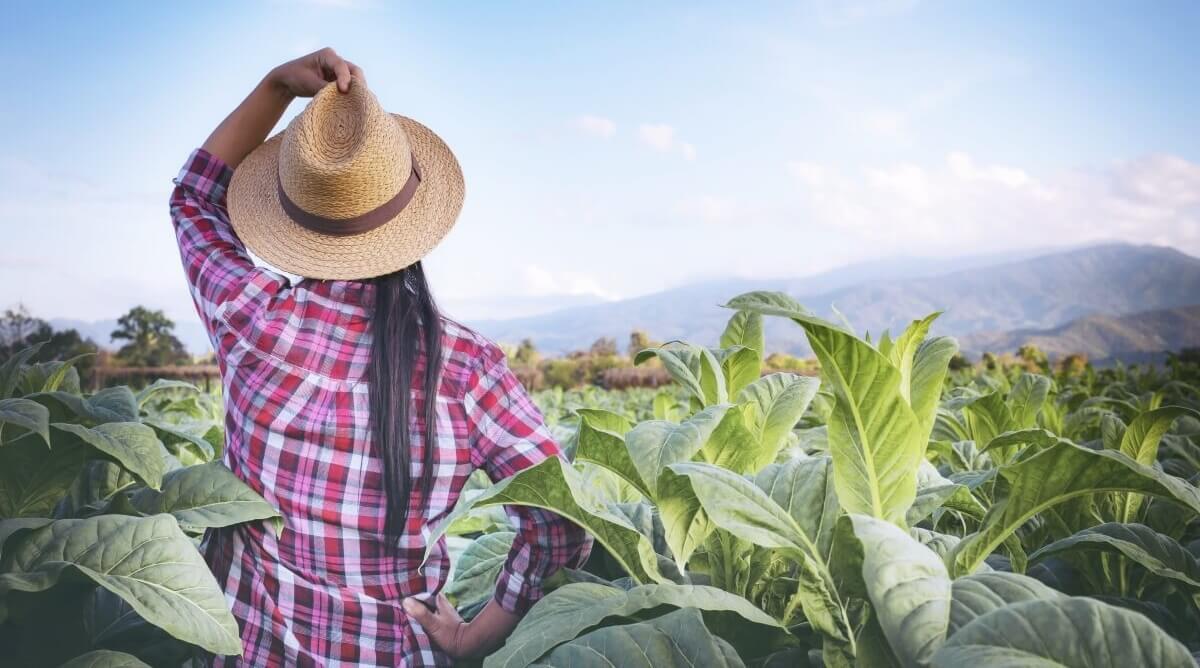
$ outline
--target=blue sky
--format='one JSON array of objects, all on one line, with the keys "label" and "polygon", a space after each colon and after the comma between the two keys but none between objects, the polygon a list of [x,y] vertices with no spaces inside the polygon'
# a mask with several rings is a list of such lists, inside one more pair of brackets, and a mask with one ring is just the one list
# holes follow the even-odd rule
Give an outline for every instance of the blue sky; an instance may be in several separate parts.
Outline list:
[{"label": "blue sky", "polygon": [[166,212],[171,179],[187,156],[272,66],[329,44],[360,64],[384,106],[433,126],[455,149],[467,177],[467,202],[458,226],[426,262],[439,298],[452,314],[466,319],[522,313],[529,305],[571,297],[619,299],[705,278],[800,276],[851,262],[894,255],[940,257],[1115,239],[1167,245],[1200,255],[1200,20],[1200,2],[922,2],[911,0],[763,3],[389,3],[361,0],[249,3],[29,3],[7,6],[0,49],[9,76],[0,115],[0,308],[22,301],[41,317],[112,318],[138,302],[164,309],[179,320],[194,319]]}]

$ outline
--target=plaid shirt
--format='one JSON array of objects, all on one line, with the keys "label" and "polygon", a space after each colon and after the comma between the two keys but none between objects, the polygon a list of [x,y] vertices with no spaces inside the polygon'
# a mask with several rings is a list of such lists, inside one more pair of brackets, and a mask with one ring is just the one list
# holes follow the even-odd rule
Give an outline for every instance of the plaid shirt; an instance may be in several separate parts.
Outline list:
[{"label": "plaid shirt", "polygon": [[[440,591],[450,572],[445,540],[440,538],[426,567],[418,572],[432,528],[453,509],[466,479],[478,467],[496,481],[560,453],[538,411],[508,367],[498,346],[458,323],[444,319],[444,366],[437,399],[434,487],[424,506],[413,500],[405,533],[398,537],[385,535],[382,464],[370,434],[367,372],[371,343],[369,327],[372,287],[361,282],[302,280],[292,286],[287,278],[254,264],[228,222],[224,196],[233,172],[222,160],[201,149],[194,152],[176,178],[170,208],[191,293],[215,348],[222,375],[226,409],[225,465],[283,514],[286,526],[280,537],[260,521],[208,532],[201,547],[238,620],[244,647],[242,657],[217,658],[217,663],[263,666],[447,665],[449,660],[399,605],[404,597]],[[523,614],[540,596],[541,581],[560,567],[581,565],[592,542],[578,526],[554,514],[525,506],[508,509],[520,529],[496,587],[495,598],[503,608]],[[421,410],[412,410],[412,476],[421,476],[424,422]],[[418,382],[412,401],[423,401]]]}]

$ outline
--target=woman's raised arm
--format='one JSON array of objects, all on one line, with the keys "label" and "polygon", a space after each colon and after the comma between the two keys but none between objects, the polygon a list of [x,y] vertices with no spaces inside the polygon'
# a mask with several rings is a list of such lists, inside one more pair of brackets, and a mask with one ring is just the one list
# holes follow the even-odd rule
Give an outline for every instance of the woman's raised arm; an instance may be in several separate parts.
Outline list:
[{"label": "woman's raised arm", "polygon": [[205,142],[203,148],[226,163],[231,168],[235,169],[248,154],[265,140],[292,100],[298,97],[311,97],[329,82],[336,81],[339,91],[346,93],[349,89],[352,77],[363,81],[363,71],[351,62],[343,59],[331,47],[320,50],[278,66],[269,72],[240,105],[216,128]]}]

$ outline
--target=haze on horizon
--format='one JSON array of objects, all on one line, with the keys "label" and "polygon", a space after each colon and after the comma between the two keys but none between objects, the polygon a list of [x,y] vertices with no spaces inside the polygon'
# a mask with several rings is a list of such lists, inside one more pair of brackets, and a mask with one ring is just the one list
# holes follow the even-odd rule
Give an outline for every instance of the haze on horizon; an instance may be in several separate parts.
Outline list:
[{"label": "haze on horizon", "polygon": [[171,180],[188,154],[273,65],[329,44],[360,64],[386,107],[424,121],[445,137],[459,156],[469,185],[466,207],[456,230],[426,261],[436,293],[449,312],[467,320],[488,309],[631,297],[702,279],[798,277],[857,262],[896,256],[939,258],[1116,241],[1162,245],[1200,256],[1200,20],[1198,4],[1082,3],[973,5],[903,0],[774,3],[736,8],[685,4],[491,7],[406,6],[361,0],[151,6],[140,4],[15,6],[1,31],[0,54],[16,73],[0,115],[9,131],[0,136],[0,309],[22,302],[41,318],[109,319],[139,303],[164,310],[179,322],[195,321],[166,212]]}]

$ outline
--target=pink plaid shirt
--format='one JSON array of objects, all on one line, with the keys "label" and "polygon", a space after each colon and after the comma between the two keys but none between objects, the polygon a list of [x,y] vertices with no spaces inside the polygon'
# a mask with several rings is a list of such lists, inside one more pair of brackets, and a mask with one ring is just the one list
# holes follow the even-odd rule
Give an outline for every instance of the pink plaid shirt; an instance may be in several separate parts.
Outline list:
[{"label": "pink plaid shirt", "polygon": [[[399,537],[384,535],[385,504],[379,455],[372,446],[366,378],[371,342],[369,327],[372,287],[361,282],[303,280],[291,286],[287,278],[254,264],[228,222],[224,196],[233,171],[220,159],[201,149],[194,152],[177,177],[170,205],[183,262],[197,309],[209,332],[222,373],[226,411],[226,465],[285,516],[282,536],[260,521],[208,532],[201,547],[239,622],[244,648],[242,657],[217,658],[217,664],[263,666],[447,665],[449,660],[400,606],[403,597],[439,591],[450,572],[445,540],[439,540],[425,569],[418,571],[432,528],[452,510],[470,473],[481,466],[494,481],[562,453],[496,345],[456,322],[444,320],[444,365],[437,404],[434,486],[427,504],[410,506],[407,530]],[[506,610],[524,612],[541,596],[541,581],[560,567],[581,565],[592,542],[579,527],[553,513],[518,506],[508,510],[520,529],[496,587],[495,598]],[[421,476],[424,419],[414,408],[412,476]],[[423,401],[418,386],[413,401]]]}]

